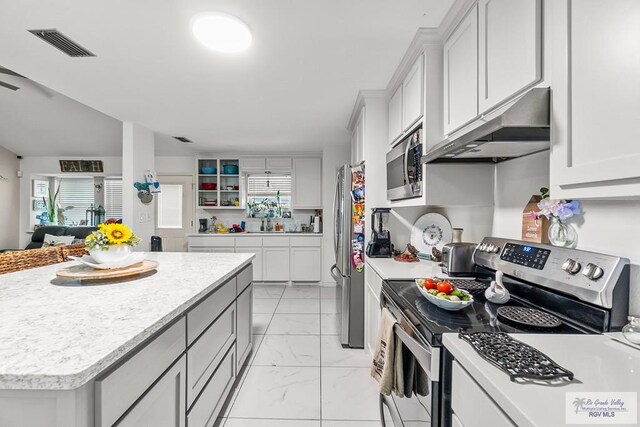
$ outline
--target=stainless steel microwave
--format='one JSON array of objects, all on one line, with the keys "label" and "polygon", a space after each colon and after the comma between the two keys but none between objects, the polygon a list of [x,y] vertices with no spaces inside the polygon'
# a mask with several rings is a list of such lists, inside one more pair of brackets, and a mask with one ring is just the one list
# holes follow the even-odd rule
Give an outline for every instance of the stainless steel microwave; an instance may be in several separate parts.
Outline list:
[{"label": "stainless steel microwave", "polygon": [[387,199],[393,201],[421,197],[423,192],[421,159],[422,153],[422,128],[418,128],[416,131],[406,137],[390,151],[386,154],[387,166],[386,174],[387,180]]}]

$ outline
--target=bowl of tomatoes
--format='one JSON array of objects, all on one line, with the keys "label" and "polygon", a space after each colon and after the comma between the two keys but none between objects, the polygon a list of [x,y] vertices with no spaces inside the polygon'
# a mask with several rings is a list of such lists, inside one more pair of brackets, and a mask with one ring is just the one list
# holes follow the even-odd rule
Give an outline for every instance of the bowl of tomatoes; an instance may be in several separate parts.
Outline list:
[{"label": "bowl of tomatoes", "polygon": [[473,303],[473,297],[470,293],[463,289],[456,288],[450,281],[433,278],[428,278],[426,279],[416,279],[415,281],[419,290],[427,300],[437,306],[446,310],[455,311],[463,309],[467,307]]}]

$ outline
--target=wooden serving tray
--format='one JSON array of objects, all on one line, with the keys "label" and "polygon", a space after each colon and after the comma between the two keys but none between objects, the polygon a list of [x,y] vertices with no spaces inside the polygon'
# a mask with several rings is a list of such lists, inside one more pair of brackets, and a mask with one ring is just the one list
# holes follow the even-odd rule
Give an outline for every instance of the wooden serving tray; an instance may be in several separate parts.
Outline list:
[{"label": "wooden serving tray", "polygon": [[57,271],[56,275],[63,278],[81,280],[102,280],[114,278],[119,278],[132,276],[151,271],[156,269],[158,265],[158,262],[150,260],[145,260],[141,262],[124,268],[104,270],[95,269],[86,265],[75,265]]}]

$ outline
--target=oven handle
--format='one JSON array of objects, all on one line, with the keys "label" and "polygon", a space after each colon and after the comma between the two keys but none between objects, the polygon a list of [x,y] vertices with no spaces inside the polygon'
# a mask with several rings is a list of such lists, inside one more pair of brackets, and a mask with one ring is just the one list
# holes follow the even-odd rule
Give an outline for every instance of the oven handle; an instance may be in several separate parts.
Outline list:
[{"label": "oven handle", "polygon": [[440,353],[440,349],[431,347],[430,350],[426,348],[404,331],[404,329],[397,323],[394,327],[394,333],[399,338],[412,354],[421,367],[422,367],[431,380],[438,383],[439,379]]}]

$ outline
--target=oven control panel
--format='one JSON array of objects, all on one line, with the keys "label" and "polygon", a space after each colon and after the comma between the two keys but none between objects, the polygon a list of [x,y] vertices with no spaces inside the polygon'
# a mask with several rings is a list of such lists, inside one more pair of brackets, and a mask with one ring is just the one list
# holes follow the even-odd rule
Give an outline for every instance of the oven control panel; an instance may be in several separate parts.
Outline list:
[{"label": "oven control panel", "polygon": [[543,269],[548,259],[551,252],[549,249],[540,248],[532,246],[512,243],[507,243],[504,248],[500,257],[501,259],[509,262],[527,267],[534,268],[539,270]]}]

